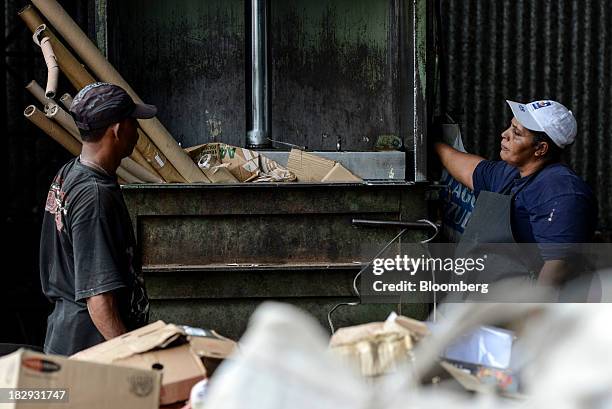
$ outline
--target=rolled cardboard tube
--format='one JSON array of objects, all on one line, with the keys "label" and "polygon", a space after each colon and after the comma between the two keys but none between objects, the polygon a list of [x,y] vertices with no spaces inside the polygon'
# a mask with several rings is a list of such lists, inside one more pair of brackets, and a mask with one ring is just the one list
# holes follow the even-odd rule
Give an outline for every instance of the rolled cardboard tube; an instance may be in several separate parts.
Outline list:
[{"label": "rolled cardboard tube", "polygon": [[70,108],[70,107],[72,103],[73,99],[71,95],[67,93],[66,93],[62,95],[59,100],[69,112]]},{"label": "rolled cardboard tube", "polygon": [[142,154],[136,147],[133,152],[130,156],[134,161],[150,172],[157,176],[162,177],[158,173],[146,159]]},{"label": "rolled cardboard tube", "polygon": [[51,101],[45,96],[45,92],[39,84],[34,80],[33,80],[25,86],[26,90],[28,90],[40,103],[44,105]]},{"label": "rolled cardboard tube", "polygon": [[46,97],[51,99],[55,97],[57,89],[59,74],[60,69],[50,41],[49,37],[45,37],[40,41],[40,46],[43,53],[44,59],[47,66],[48,73],[45,94]]},{"label": "rolled cardboard tube", "polygon": [[[101,80],[119,85],[126,90],[136,102],[143,102],[130,86],[100,52],[97,48],[68,14],[55,0],[31,0],[36,7],[62,36],[85,63]],[[174,166],[184,179],[189,182],[210,182],[204,174],[182,149],[157,118],[139,120],[140,127],[152,140],[158,148]]]},{"label": "rolled cardboard tube", "polygon": [[[60,126],[48,118],[39,110],[33,105],[29,105],[24,112],[24,116],[49,136],[70,152],[72,155],[76,156],[80,155],[82,146],[80,142],[79,142]],[[117,176],[129,183],[142,183],[144,182],[121,167],[117,168]]]},{"label": "rolled cardboard tube", "polygon": [[125,182],[130,183],[144,183],[143,181],[132,175],[126,170],[124,168],[120,167],[119,167],[116,172],[118,179],[123,179]]},{"label": "rolled cardboard tube", "polygon": [[33,8],[31,4],[28,4],[22,8],[18,13],[18,15],[24,22],[33,33],[36,28],[44,24],[43,20],[36,10]]},{"label": "rolled cardboard tube", "polygon": [[42,130],[49,136],[55,140],[73,155],[76,156],[80,154],[81,150],[81,144],[58,124],[46,117],[44,113],[39,110],[33,105],[29,105],[24,112],[24,116]]},{"label": "rolled cardboard tube", "polygon": [[72,117],[56,103],[50,102],[45,105],[44,110],[47,117],[56,121],[67,131],[75,138],[81,142],[81,138],[80,133]]},{"label": "rolled cardboard tube", "polygon": [[[161,176],[162,181],[173,182],[185,182],[185,180],[157,149],[141,130],[139,130],[139,138],[137,147],[132,155],[134,160],[155,176]],[[54,102],[46,98],[44,90],[37,82],[33,80],[25,87],[40,103],[45,104],[47,116],[52,115],[54,119],[72,135],[80,141],[80,134],[71,116]],[[142,155],[143,149],[147,155]]]},{"label": "rolled cardboard tube", "polygon": [[121,166],[133,175],[145,182],[154,183],[162,183],[165,181],[158,176],[149,172],[129,157],[127,157],[122,159]]},{"label": "rolled cardboard tube", "polygon": [[[39,31],[41,36],[49,37],[52,46],[59,65],[61,69],[75,87],[78,90],[95,81],[92,75],[80,64],[69,50],[59,41],[55,35],[44,23],[42,18],[35,8],[30,5],[27,5],[18,12],[19,17],[23,20],[32,33]],[[39,28],[44,25],[44,29]]]},{"label": "rolled cardboard tube", "polygon": [[[74,56],[54,35],[46,26],[42,30],[43,21],[38,12],[29,5],[23,8],[19,14],[30,30],[33,32],[39,31],[51,39],[60,67],[77,90],[91,83],[96,81],[79,62]],[[187,182],[174,167],[151,141],[144,132],[139,132],[139,143],[140,147],[136,148],[151,166],[166,182]],[[40,98],[41,94],[44,98],[44,92],[40,86],[33,80],[26,88],[35,95],[41,103],[45,104],[49,101]],[[72,102],[72,98],[70,98],[70,105]],[[144,151],[142,147],[146,148]]]},{"label": "rolled cardboard tube", "polygon": [[136,149],[140,151],[147,161],[161,176],[166,182],[173,183],[185,183],[186,181],[176,169],[168,162],[166,158],[139,128],[139,138],[137,142]]}]

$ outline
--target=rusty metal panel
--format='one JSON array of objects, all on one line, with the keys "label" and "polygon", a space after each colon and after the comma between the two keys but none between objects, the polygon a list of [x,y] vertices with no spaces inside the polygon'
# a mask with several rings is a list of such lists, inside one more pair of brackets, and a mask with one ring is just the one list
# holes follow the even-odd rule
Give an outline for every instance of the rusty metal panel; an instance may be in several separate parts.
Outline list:
[{"label": "rusty metal panel", "polygon": [[398,1],[343,0],[285,1],[272,0],[271,5],[271,22],[270,31],[272,86],[272,134],[275,138],[318,150],[335,150],[338,137],[344,150],[371,150],[379,134],[400,134],[399,119],[400,110],[399,55],[400,50]]},{"label": "rusty metal panel", "polygon": [[[329,308],[338,302],[355,299],[352,289],[352,279],[370,255],[398,233],[397,229],[373,228],[355,228],[350,221],[354,218],[414,221],[426,217],[425,187],[420,185],[308,184],[293,184],[191,185],[129,185],[122,188],[137,234],[145,281],[153,302],[153,318],[215,328],[228,335],[239,336],[244,329],[251,311],[263,300],[272,299],[287,301],[303,307],[320,318],[322,324]],[[362,323],[372,318],[383,319],[382,310],[388,312],[395,307],[363,306],[359,315],[354,310],[341,312],[338,317],[340,323]],[[405,313],[423,318],[426,307],[419,304],[405,305]],[[425,231],[410,231],[402,238],[403,242],[419,241],[426,237]]]},{"label": "rusty metal panel", "polygon": [[[346,213],[336,214],[307,214],[265,215],[247,214],[220,216],[173,216],[141,218],[139,236],[143,250],[142,257],[144,265],[173,264],[181,265],[205,262],[209,265],[226,265],[230,263],[278,264],[291,263],[351,263],[359,253],[363,243],[368,239],[380,242],[384,240],[363,229],[350,229],[351,219],[368,217],[361,213]],[[396,215],[376,211],[375,217],[386,220]]]},{"label": "rusty metal panel", "polygon": [[145,101],[158,105],[160,119],[182,146],[187,146],[216,141],[243,146],[246,129],[245,111],[244,0],[178,0],[174,1],[156,0],[133,0],[122,2],[111,0],[108,6],[108,50],[110,60]]},{"label": "rusty metal panel", "polygon": [[568,163],[594,188],[599,203],[600,229],[612,230],[612,147],[610,143],[612,86],[612,3],[608,0],[441,0],[441,5],[444,60],[443,80],[447,83],[447,89],[442,91],[441,99],[456,120],[462,125],[466,149],[489,158],[499,158],[499,136],[511,119],[511,112],[505,104],[505,99],[527,102],[538,99],[555,99],[568,106],[574,113],[578,121],[579,132],[575,145],[569,150]]}]

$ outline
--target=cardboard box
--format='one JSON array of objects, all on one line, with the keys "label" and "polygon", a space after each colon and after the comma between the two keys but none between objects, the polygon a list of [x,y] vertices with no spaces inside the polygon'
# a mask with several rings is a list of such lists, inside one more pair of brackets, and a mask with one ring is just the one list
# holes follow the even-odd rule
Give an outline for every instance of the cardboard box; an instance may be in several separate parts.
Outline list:
[{"label": "cardboard box", "polygon": [[306,152],[296,149],[292,149],[289,155],[287,166],[289,170],[297,176],[298,182],[362,182],[361,178],[353,174],[338,162],[321,157],[311,153]]},{"label": "cardboard box", "polygon": [[54,404],[50,401],[32,401],[22,400],[17,403],[5,403],[0,406],[9,409],[39,409],[45,407],[60,407],[64,409],[114,409],[119,408],[142,409],[156,409],[159,404],[161,374],[156,371],[96,363],[76,361],[61,356],[49,355],[23,349],[21,349],[0,359],[0,388],[46,390],[57,390],[56,398],[61,396],[61,390],[66,390],[66,401],[58,401]]},{"label": "cardboard box", "polygon": [[221,360],[233,352],[236,346],[235,342],[219,335],[212,331],[168,324],[158,321],[73,355],[71,359],[95,362],[112,363],[117,365],[156,370],[162,374],[162,383],[160,395],[160,403],[167,404],[187,400],[192,387],[197,382],[210,375],[201,358]]}]

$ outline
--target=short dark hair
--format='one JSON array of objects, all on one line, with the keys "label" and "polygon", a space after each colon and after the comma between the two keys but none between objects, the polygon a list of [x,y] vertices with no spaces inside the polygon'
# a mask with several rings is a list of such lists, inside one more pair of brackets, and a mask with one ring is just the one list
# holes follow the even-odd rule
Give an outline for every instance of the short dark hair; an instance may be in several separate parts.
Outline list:
[{"label": "short dark hair", "polygon": [[79,132],[83,141],[86,142],[96,142],[100,140],[104,135],[107,129],[108,129],[106,126],[105,128],[92,130],[87,130],[79,129]]},{"label": "short dark hair", "polygon": [[548,161],[553,162],[560,161],[563,155],[564,150],[554,143],[550,137],[544,132],[536,131],[530,131],[533,135],[533,147],[545,141],[548,145],[548,150],[544,158]]}]

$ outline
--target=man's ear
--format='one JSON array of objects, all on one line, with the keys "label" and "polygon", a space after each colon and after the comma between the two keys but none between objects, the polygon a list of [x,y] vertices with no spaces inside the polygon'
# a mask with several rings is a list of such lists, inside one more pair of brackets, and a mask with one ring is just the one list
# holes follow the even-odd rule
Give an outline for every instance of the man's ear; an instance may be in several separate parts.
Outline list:
[{"label": "man's ear", "polygon": [[549,149],[549,146],[547,142],[540,142],[537,147],[535,154],[536,157],[544,157],[547,153]]},{"label": "man's ear", "polygon": [[115,138],[118,139],[119,139],[119,132],[121,124],[122,123],[118,122],[113,125],[112,126],[113,133]]}]

